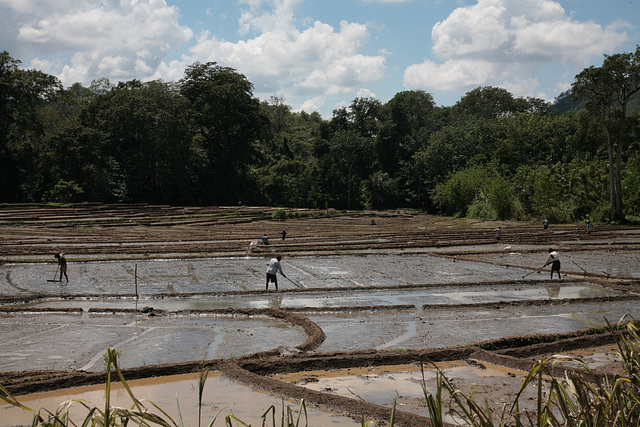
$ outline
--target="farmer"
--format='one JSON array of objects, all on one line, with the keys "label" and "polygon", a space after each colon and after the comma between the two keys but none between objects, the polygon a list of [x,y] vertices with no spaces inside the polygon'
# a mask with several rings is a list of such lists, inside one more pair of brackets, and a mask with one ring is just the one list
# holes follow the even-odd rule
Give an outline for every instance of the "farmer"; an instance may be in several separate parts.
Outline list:
[{"label": "farmer", "polygon": [[269,241],[266,233],[265,233],[262,238],[262,242],[264,245],[268,245],[269,243]]},{"label": "farmer", "polygon": [[66,282],[68,282],[67,269],[67,263],[64,252],[61,252],[54,255],[58,260],[59,270],[60,268],[60,276],[59,280],[61,283],[63,274],[66,279]]},{"label": "farmer", "polygon": [[586,232],[587,234],[591,234],[592,228],[592,224],[589,219],[586,224]]},{"label": "farmer", "polygon": [[543,226],[544,229],[548,229],[549,223],[548,219],[544,219],[542,222]]},{"label": "farmer", "polygon": [[287,232],[285,231],[287,230],[282,230],[281,234],[282,236],[282,240],[284,241],[286,237]]},{"label": "farmer", "polygon": [[499,226],[493,231],[495,232],[496,240],[500,240],[501,234],[501,227]]},{"label": "farmer", "polygon": [[560,261],[559,254],[551,248],[549,248],[548,252],[550,253],[549,254],[544,266],[546,266],[550,264],[552,264],[551,271],[551,279],[553,279],[553,275],[554,271],[556,271],[558,275],[558,279],[561,279],[560,272],[560,268],[561,264]]},{"label": "farmer", "polygon": [[268,291],[269,281],[273,282],[276,290],[278,290],[277,275],[278,270],[285,278],[286,276],[282,270],[280,262],[281,256],[277,254],[276,258],[271,259],[268,264],[268,267],[266,271],[266,288]]}]

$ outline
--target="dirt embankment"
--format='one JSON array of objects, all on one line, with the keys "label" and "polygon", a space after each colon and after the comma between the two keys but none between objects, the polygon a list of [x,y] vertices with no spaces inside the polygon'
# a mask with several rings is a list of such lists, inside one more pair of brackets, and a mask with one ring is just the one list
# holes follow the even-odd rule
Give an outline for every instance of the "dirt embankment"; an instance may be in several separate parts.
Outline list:
[{"label": "dirt embankment", "polygon": [[[66,208],[24,207],[3,207],[0,211],[0,261],[48,258],[62,248],[78,257],[84,255],[94,259],[125,259],[167,256],[198,257],[256,255],[277,251],[289,254],[316,255],[396,250],[407,251],[455,246],[472,246],[496,243],[493,230],[498,224],[503,228],[500,244],[520,244],[550,245],[562,241],[576,241],[585,247],[606,240],[624,244],[628,234],[638,231],[632,227],[614,226],[596,227],[594,233],[586,234],[583,226],[575,224],[552,225],[545,231],[541,225],[531,223],[495,222],[440,218],[411,211],[350,211],[346,212],[303,210],[287,210],[290,219],[279,221],[272,218],[273,208],[225,207],[182,208],[163,206],[131,205],[82,205]],[[265,233],[270,239],[270,246],[259,244],[255,250],[249,251],[249,243],[260,239]],[[285,241],[280,236],[283,228],[288,233]]]}]

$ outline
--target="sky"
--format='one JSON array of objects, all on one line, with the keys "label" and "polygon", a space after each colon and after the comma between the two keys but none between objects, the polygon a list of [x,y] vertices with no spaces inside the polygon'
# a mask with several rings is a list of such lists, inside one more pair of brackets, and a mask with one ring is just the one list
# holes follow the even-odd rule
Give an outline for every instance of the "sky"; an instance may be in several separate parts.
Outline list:
[{"label": "sky", "polygon": [[0,50],[6,50],[26,68],[33,68],[58,77],[66,88],[77,81],[88,87],[92,80],[106,77],[113,83],[135,79],[179,81],[190,64],[212,62],[238,70],[254,84],[254,95],[265,102],[277,96],[295,111],[318,112],[328,120],[334,109],[349,105],[358,97],[373,97],[385,103],[404,90],[423,90],[432,94],[437,105],[451,106],[472,89],[482,86],[502,87],[518,97],[535,97],[550,101],[569,88],[576,75],[589,65],[601,66],[604,54],[633,52],[640,43],[640,0],[55,0],[0,0]]}]

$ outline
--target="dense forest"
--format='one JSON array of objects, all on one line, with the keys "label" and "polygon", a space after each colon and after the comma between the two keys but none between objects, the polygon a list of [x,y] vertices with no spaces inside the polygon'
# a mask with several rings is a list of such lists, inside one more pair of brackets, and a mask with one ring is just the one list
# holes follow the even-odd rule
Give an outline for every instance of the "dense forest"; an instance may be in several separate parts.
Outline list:
[{"label": "dense forest", "polygon": [[504,89],[483,86],[470,91],[451,107],[437,106],[429,93],[419,90],[399,92],[385,104],[373,98],[356,98],[348,107],[337,109],[329,120],[316,113],[294,112],[281,97],[261,102],[253,95],[253,84],[236,70],[213,63],[191,65],[178,82],[132,80],[114,84],[103,78],[86,87],[77,83],[65,89],[56,77],[23,67],[7,52],[0,53],[0,203],[68,203],[73,202],[150,203],[180,205],[262,205],[311,208],[362,209],[416,208],[431,213],[492,219],[611,222],[640,220],[640,47],[634,52],[606,56],[601,67],[589,67],[577,76],[571,89],[552,104],[533,98],[516,98]]}]

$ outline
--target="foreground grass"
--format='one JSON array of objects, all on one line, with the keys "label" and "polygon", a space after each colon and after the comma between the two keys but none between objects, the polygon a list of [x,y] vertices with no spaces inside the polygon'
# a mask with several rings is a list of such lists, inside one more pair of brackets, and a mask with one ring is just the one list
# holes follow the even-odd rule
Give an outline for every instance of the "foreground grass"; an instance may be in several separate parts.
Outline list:
[{"label": "foreground grass", "polygon": [[[621,322],[615,327],[607,324],[615,339],[622,362],[623,373],[619,376],[600,376],[593,372],[587,364],[577,358],[556,355],[536,362],[523,382],[512,404],[497,408],[492,407],[486,402],[477,402],[471,391],[466,394],[455,388],[438,369],[436,395],[431,394],[423,388],[434,426],[444,426],[444,406],[442,402],[442,391],[446,390],[450,396],[448,414],[462,425],[490,427],[497,426],[552,426],[601,427],[618,426],[623,427],[640,425],[640,355],[637,351],[640,347],[640,335],[635,322],[627,322],[623,329]],[[537,409],[533,411],[520,411],[519,400],[523,391],[528,385],[537,388]],[[556,362],[576,361],[585,373],[568,372],[561,377],[554,374]]]},{"label": "foreground grass", "polygon": [[[601,427],[618,426],[640,426],[640,333],[635,322],[607,326],[615,339],[622,362],[623,373],[619,376],[602,377],[593,372],[584,362],[579,359],[556,355],[536,362],[523,382],[513,402],[500,408],[491,407],[488,402],[477,402],[471,390],[466,394],[455,387],[435,364],[430,362],[437,370],[435,394],[427,391],[423,368],[422,388],[433,425],[439,427],[450,425],[444,420],[448,417],[461,425],[488,427],[501,426],[548,426],[552,427],[569,426]],[[178,401],[178,420],[174,419],[154,402],[137,400],[118,367],[118,352],[112,348],[105,354],[106,376],[106,396],[104,408],[96,407],[81,399],[64,402],[53,412],[45,409],[35,410],[24,406],[0,384],[0,400],[34,414],[31,426],[63,427],[76,426],[122,427],[130,425],[180,427],[184,426]],[[273,405],[262,414],[262,427],[296,427],[309,425],[306,404],[302,399],[297,411],[285,406],[284,400],[280,412]],[[110,403],[112,375],[119,379],[133,402],[132,408],[112,407]],[[537,405],[535,411],[520,411],[519,400],[523,391],[530,386],[537,387]],[[561,377],[554,374],[554,364],[568,360],[576,362],[581,366],[583,373],[570,372]],[[202,400],[209,369],[203,368],[198,379],[198,427],[202,419]],[[87,409],[87,414],[83,420],[71,420],[69,413],[73,405],[80,405]],[[250,425],[230,414],[220,420],[228,427]],[[362,427],[378,427],[374,421],[365,421],[364,415],[361,420]],[[395,398],[388,425],[395,426]],[[222,411],[221,409],[206,425],[210,427],[215,424]],[[443,395],[444,390],[449,396],[447,403]]]}]

